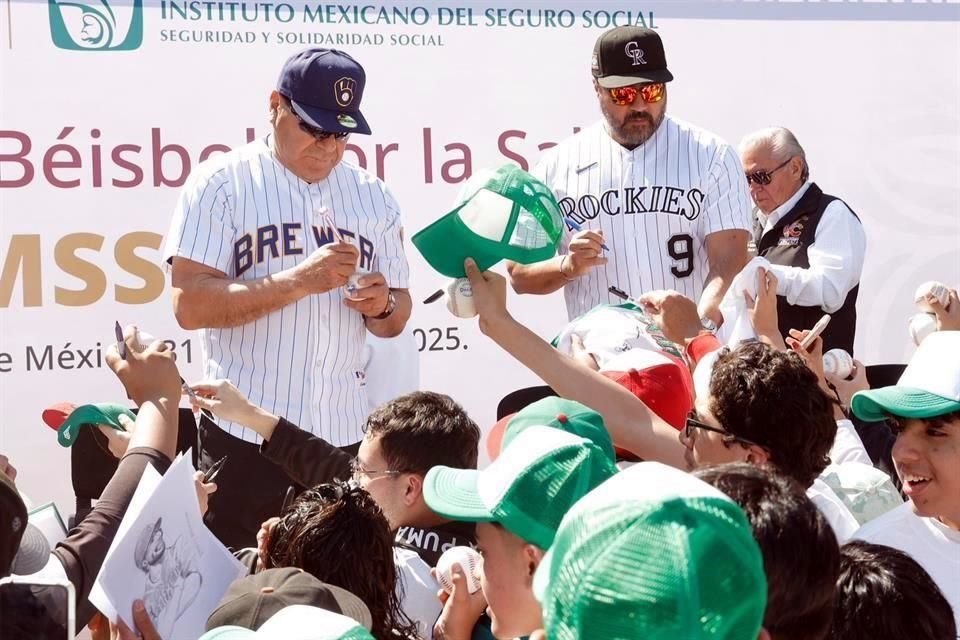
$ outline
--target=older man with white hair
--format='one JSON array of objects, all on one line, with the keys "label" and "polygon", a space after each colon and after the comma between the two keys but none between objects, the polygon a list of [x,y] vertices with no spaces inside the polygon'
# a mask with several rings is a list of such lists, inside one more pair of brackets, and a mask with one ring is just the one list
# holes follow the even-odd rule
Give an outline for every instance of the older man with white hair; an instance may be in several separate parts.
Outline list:
[{"label": "older man with white hair", "polygon": [[812,180],[805,153],[793,133],[783,127],[770,127],[750,134],[740,143],[740,154],[753,200],[758,209],[754,227],[754,238],[758,255],[768,259],[777,278],[778,310],[780,331],[785,336],[790,328],[800,329],[811,328],[824,313],[832,314],[832,321],[823,334],[824,349],[843,348],[852,355],[856,325],[856,303],[866,247],[865,233],[858,217],[841,199],[823,192]]}]

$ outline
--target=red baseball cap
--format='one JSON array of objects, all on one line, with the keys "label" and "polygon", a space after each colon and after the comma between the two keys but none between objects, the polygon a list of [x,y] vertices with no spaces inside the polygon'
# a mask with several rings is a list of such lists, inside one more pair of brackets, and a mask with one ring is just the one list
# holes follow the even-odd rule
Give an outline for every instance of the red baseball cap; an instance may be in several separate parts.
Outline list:
[{"label": "red baseball cap", "polygon": [[678,430],[682,430],[693,405],[693,383],[691,374],[685,363],[678,358],[662,352],[645,349],[633,349],[618,356],[607,362],[601,373],[626,388],[637,397],[659,417]]},{"label": "red baseball cap", "polygon": [[45,424],[55,431],[59,429],[76,407],[72,403],[63,402],[52,405],[42,411],[42,418]]}]

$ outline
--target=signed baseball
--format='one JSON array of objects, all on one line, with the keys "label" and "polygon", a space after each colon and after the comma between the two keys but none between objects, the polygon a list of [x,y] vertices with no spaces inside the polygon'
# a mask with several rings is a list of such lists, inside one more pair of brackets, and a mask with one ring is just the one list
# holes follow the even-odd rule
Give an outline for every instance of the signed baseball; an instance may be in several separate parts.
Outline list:
[{"label": "signed baseball", "polygon": [[909,333],[915,345],[919,345],[926,337],[932,333],[937,331],[937,325],[936,316],[931,313],[920,313],[911,317],[909,324]]},{"label": "signed baseball", "polygon": [[360,289],[359,283],[359,279],[370,272],[358,269],[349,277],[347,283],[343,286],[348,297],[354,297]]},{"label": "signed baseball", "polygon": [[944,284],[934,281],[928,281],[919,286],[915,293],[915,303],[920,310],[929,313],[933,313],[933,309],[927,301],[929,295],[938,300],[945,309],[949,303],[949,292],[947,288]]},{"label": "signed baseball", "polygon": [[458,278],[450,281],[446,289],[447,308],[456,316],[460,318],[470,318],[476,316],[477,313],[473,299],[472,288],[468,279],[464,278]]},{"label": "signed baseball", "polygon": [[850,379],[853,375],[856,368],[852,356],[844,350],[839,348],[830,350],[823,354],[823,367],[825,373],[841,379]]},{"label": "signed baseball", "polygon": [[455,546],[443,553],[436,564],[436,573],[438,581],[445,592],[452,593],[453,585],[451,571],[453,564],[459,564],[464,572],[469,593],[473,594],[480,589],[479,566],[481,558],[478,552],[471,547],[463,546]]}]

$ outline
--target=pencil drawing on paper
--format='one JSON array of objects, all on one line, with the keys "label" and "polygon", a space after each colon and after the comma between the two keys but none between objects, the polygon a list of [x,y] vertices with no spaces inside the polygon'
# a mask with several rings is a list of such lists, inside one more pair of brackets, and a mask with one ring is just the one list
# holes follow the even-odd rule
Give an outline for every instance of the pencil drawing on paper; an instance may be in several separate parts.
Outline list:
[{"label": "pencil drawing on paper", "polygon": [[201,590],[203,578],[199,570],[199,561],[197,555],[197,545],[188,526],[186,533],[180,534],[170,544],[164,539],[163,518],[159,516],[155,521],[147,525],[140,534],[134,552],[134,563],[146,576],[143,599],[147,611],[161,637],[168,637],[176,623],[191,606]]}]

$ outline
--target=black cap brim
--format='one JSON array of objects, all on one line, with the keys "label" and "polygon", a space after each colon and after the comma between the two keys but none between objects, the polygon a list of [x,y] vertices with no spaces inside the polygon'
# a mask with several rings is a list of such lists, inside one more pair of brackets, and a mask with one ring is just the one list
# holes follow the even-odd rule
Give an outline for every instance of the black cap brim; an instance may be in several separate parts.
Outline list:
[{"label": "black cap brim", "polygon": [[371,130],[364,116],[358,111],[333,111],[312,106],[291,99],[290,102],[295,112],[306,122],[325,131],[336,133],[354,133],[370,135]]},{"label": "black cap brim", "polygon": [[604,88],[616,88],[644,83],[666,83],[671,81],[675,78],[669,70],[664,69],[633,76],[611,75],[596,78],[598,84]]}]

